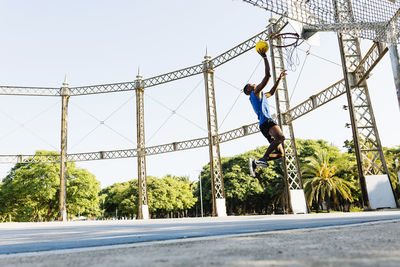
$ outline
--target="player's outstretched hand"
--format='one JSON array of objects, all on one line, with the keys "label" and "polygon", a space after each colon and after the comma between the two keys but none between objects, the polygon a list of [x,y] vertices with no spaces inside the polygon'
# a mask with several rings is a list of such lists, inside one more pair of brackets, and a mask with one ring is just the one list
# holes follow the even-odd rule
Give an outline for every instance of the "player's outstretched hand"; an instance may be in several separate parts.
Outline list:
[{"label": "player's outstretched hand", "polygon": [[265,49],[261,49],[263,50],[261,52],[257,52],[264,58],[266,57],[266,53]]}]

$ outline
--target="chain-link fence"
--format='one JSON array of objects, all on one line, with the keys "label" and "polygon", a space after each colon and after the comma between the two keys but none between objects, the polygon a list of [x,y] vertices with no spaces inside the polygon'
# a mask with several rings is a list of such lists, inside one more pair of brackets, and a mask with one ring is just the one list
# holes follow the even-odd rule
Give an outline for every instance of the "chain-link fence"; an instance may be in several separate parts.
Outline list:
[{"label": "chain-link fence", "polygon": [[355,34],[359,37],[376,41],[391,43],[400,43],[400,0],[243,0],[243,1],[265,9],[277,14],[302,23],[311,28],[321,31],[336,31],[346,33]]}]

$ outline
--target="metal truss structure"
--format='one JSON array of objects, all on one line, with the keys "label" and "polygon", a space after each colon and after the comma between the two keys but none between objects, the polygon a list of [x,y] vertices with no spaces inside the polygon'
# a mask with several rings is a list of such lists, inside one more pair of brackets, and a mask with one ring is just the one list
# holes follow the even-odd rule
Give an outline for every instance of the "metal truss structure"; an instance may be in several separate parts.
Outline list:
[{"label": "metal truss structure", "polygon": [[[358,38],[354,38],[355,33],[350,34],[339,33],[338,38],[341,56],[347,97],[352,128],[355,152],[357,160],[360,184],[362,192],[364,207],[370,208],[370,203],[367,190],[366,179],[366,175],[379,175],[383,174],[388,175],[388,171],[385,158],[383,152],[370,99],[368,87],[365,79],[360,79],[370,71],[363,68],[362,64],[367,62],[362,60],[360,45]],[[337,21],[340,23],[355,22],[354,15],[350,0],[338,0],[334,3]],[[390,187],[392,185],[388,176]]]},{"label": "metal truss structure", "polygon": [[[346,92],[346,88],[344,78],[319,93],[310,97],[310,98],[305,101],[294,107],[284,114],[285,121],[289,122],[294,120],[300,117],[334,99],[342,95]],[[357,66],[354,71],[355,84],[358,85],[365,81],[369,76],[370,73],[376,65],[386,53],[388,49],[385,45],[377,43],[373,43],[373,44],[364,57]]]},{"label": "metal truss structure", "polygon": [[0,86],[0,93],[3,95],[15,95],[36,96],[61,96],[61,90],[63,89],[57,88],[36,87],[29,87],[9,86]]},{"label": "metal truss structure", "polygon": [[245,2],[272,12],[302,24],[301,29],[297,29],[303,39],[307,39],[317,32],[324,31],[332,31],[346,35],[356,39],[361,38],[369,39],[381,43],[385,43],[389,45],[390,56],[399,108],[400,110],[400,53],[397,44],[400,44],[400,1],[396,0],[348,0],[346,4],[351,12],[352,15],[351,20],[341,18],[337,10],[338,0],[242,0]]},{"label": "metal truss structure", "polygon": [[[275,95],[277,105],[278,121],[279,124],[285,137],[285,140],[283,145],[285,153],[283,164],[284,170],[286,194],[287,199],[286,204],[288,213],[293,213],[293,204],[291,200],[291,190],[296,190],[303,189],[301,175],[300,167],[296,151],[294,132],[292,124],[290,121],[284,120],[284,114],[290,110],[290,104],[286,79],[286,77],[283,77],[276,90]],[[277,38],[274,43],[270,42],[270,48],[272,63],[273,77],[276,82],[280,73],[286,70],[284,62],[283,48],[281,46],[282,42],[281,38]],[[302,213],[307,213],[307,210],[303,210]],[[303,206],[306,206],[306,202],[304,201]],[[276,23],[274,27],[279,27]]]},{"label": "metal truss structure", "polygon": [[[61,155],[0,155],[0,163],[27,163],[58,162],[63,166],[69,161],[84,161],[138,157],[139,203],[139,211],[138,218],[144,218],[148,217],[146,173],[146,156],[209,146],[213,197],[213,215],[226,214],[224,189],[219,148],[219,144],[259,132],[258,123],[247,125],[222,133],[218,133],[214,87],[214,70],[221,65],[239,56],[253,48],[259,40],[268,40],[271,35],[281,31],[287,24],[282,17],[275,23],[271,23],[265,30],[226,52],[214,58],[206,57],[204,63],[143,80],[139,74],[136,81],[130,82],[86,86],[69,88],[66,83],[60,88],[4,86],[0,86],[0,95],[57,96],[61,96],[63,100],[61,147]],[[358,150],[360,155],[364,152],[363,160],[373,158],[369,162],[368,168],[359,168],[366,172],[378,173],[387,171],[376,129],[365,81],[372,70],[389,49],[383,44],[374,44],[362,60],[360,55],[357,41],[352,37],[341,38],[342,51],[346,51],[344,47],[348,47],[352,52],[356,51],[357,55],[344,52],[345,61],[349,63],[351,58],[356,58],[344,72],[345,78],[306,100],[302,103],[290,109],[287,91],[286,82],[281,83],[283,87],[278,89],[277,101],[283,104],[278,105],[278,119],[288,138],[285,142],[285,174],[288,182],[288,190],[302,189],[301,179],[294,141],[293,129],[291,123],[296,119],[340,96],[356,88],[362,88],[362,93],[355,94],[354,99],[350,108],[354,112],[352,122],[357,130],[357,141],[363,140]],[[67,117],[67,107],[69,97],[74,96],[118,92],[123,91],[136,91],[137,123],[137,148],[118,150],[68,154],[66,141]],[[143,93],[146,88],[199,74],[204,74],[207,108],[208,130],[208,137],[187,140],[149,147],[145,147],[144,130],[144,112]],[[283,68],[283,63],[279,49],[272,48],[275,72]],[[65,169],[61,168],[61,177],[65,177]],[[366,125],[358,125],[362,119]],[[354,44],[357,49],[353,49],[349,44]],[[65,208],[60,206],[60,213]],[[223,209],[220,204],[223,199]]]},{"label": "metal truss structure", "polygon": [[[263,40],[267,40],[269,37],[271,25],[269,25],[265,30],[242,43],[216,57],[209,60],[209,64],[207,66],[214,68],[218,67],[227,62],[239,56],[253,48],[258,41]],[[204,73],[204,64],[200,64],[146,79],[141,80],[141,86],[143,89],[159,85],[177,80]],[[128,91],[132,91],[136,90],[137,81],[128,82],[75,87],[70,87],[70,96],[75,96],[108,93]],[[0,86],[0,95],[15,95],[38,96],[61,96],[61,88],[32,87],[10,86]],[[283,27],[287,25],[284,23]]]},{"label": "metal truss structure", "polygon": [[[213,137],[218,137],[217,109],[215,96],[214,83],[214,71],[210,61],[210,58],[207,54],[203,63],[205,85],[206,101],[206,107],[207,117],[209,148],[210,168],[213,203],[212,216],[226,216],[225,197],[220,154],[219,139]],[[218,204],[222,202],[222,205]]]},{"label": "metal truss structure", "polygon": [[65,80],[61,89],[62,103],[62,107],[61,130],[61,142],[60,165],[60,183],[59,206],[59,214],[58,219],[61,221],[66,221],[67,217],[66,200],[67,176],[67,160],[68,162],[67,155],[67,120],[69,96],[69,90],[67,81]]},{"label": "metal truss structure", "polygon": [[138,212],[137,219],[148,219],[148,215],[147,190],[146,165],[145,140],[144,114],[144,92],[143,83],[140,75],[138,72],[136,83],[135,81],[136,97],[136,108],[137,130],[137,148],[138,180]]},{"label": "metal truss structure", "polygon": [[[67,159],[71,161],[96,160],[101,159],[127,157],[138,157],[139,206],[138,218],[143,219],[148,218],[146,171],[146,155],[156,154],[208,145],[210,152],[210,163],[212,171],[213,209],[213,216],[226,215],[225,198],[219,148],[220,139],[218,133],[213,73],[215,68],[252,49],[258,41],[268,39],[273,25],[267,25],[267,29],[237,46],[212,59],[207,57],[205,61],[201,64],[168,73],[147,79],[143,79],[138,75],[136,80],[132,82],[108,84],[68,88],[66,83],[61,89],[55,88],[49,88],[0,86],[0,94],[7,95],[24,95],[63,96],[61,151],[61,158],[38,156],[21,155],[11,156],[0,156],[0,162],[7,162],[7,160],[15,160],[21,163],[28,162],[48,162],[56,160],[61,163],[61,188],[60,201],[60,214],[65,214],[65,186],[62,186],[65,182]],[[103,151],[91,153],[80,153],[67,155],[66,136],[66,119],[68,98],[72,96],[128,91],[136,90],[137,124],[137,149],[133,149],[113,151]],[[150,87],[196,75],[204,73],[207,104],[208,132],[208,138],[202,138],[188,141],[176,142],[171,144],[146,148],[144,136],[144,110],[143,95],[145,88]],[[221,135],[221,141],[228,141],[229,137],[238,138],[234,130]],[[60,215],[59,220],[66,220],[65,216]],[[248,134],[247,127],[241,128]],[[283,23],[282,28],[287,24]]]},{"label": "metal truss structure", "polygon": [[400,43],[400,2],[392,0],[348,0],[348,6],[351,6],[352,14],[352,21],[338,21],[335,4],[336,0],[243,0],[243,1],[288,18],[305,24],[308,31],[333,31],[350,34],[354,37],[359,37],[379,42],[394,43]]},{"label": "metal truss structure", "polygon": [[[291,122],[322,106],[327,103],[345,94],[346,90],[344,80],[342,79],[318,93],[314,95],[282,114],[283,120],[286,124]],[[204,147],[209,146],[209,141],[208,137],[199,138],[174,142],[145,148],[145,154],[147,156]],[[67,155],[68,161],[88,161],[108,159],[117,159],[138,157],[138,149],[129,149],[93,152],[76,153]],[[378,63],[388,50],[386,46],[379,45],[375,42],[369,50],[356,69],[366,71],[358,73],[358,83],[368,78],[368,75]],[[11,164],[20,163],[60,162],[60,156],[50,155],[0,155],[0,164],[13,163]],[[258,122],[243,126],[219,134],[213,138],[218,138],[218,143],[223,143],[257,133],[259,132]]]}]

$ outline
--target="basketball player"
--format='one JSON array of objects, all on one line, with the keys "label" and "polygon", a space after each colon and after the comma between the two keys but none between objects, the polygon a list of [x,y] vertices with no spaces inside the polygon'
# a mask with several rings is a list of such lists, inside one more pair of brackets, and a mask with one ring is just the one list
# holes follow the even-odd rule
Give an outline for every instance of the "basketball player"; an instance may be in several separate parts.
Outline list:
[{"label": "basketball player", "polygon": [[268,161],[278,159],[284,157],[284,150],[282,144],[285,138],[280,127],[277,124],[271,117],[267,98],[271,97],[275,92],[281,80],[287,73],[282,72],[270,91],[263,93],[262,91],[267,84],[271,76],[269,63],[266,54],[266,49],[257,52],[263,57],[265,66],[265,75],[260,84],[257,85],[253,84],[246,84],[243,90],[245,94],[250,96],[250,101],[253,108],[258,117],[260,130],[265,137],[266,137],[270,144],[263,157],[257,160],[249,158],[249,163],[250,173],[254,178],[255,174],[255,170],[257,166],[268,167]]}]

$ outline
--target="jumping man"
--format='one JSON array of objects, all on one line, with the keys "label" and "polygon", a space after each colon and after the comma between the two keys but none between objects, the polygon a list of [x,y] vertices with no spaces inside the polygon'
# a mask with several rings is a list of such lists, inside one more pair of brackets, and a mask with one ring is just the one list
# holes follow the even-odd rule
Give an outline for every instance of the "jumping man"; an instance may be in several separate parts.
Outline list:
[{"label": "jumping man", "polygon": [[268,82],[271,76],[270,71],[269,63],[264,51],[259,54],[263,57],[265,65],[265,76],[259,85],[251,84],[246,84],[243,91],[246,95],[250,95],[250,101],[254,110],[258,117],[260,129],[263,135],[266,137],[270,144],[263,157],[257,160],[250,158],[249,160],[250,174],[255,177],[255,170],[257,166],[268,167],[267,161],[274,160],[284,157],[284,150],[282,144],[285,138],[280,128],[277,124],[271,117],[267,98],[271,97],[275,92],[281,80],[287,73],[282,72],[274,85],[269,92],[263,93],[262,91]]}]

